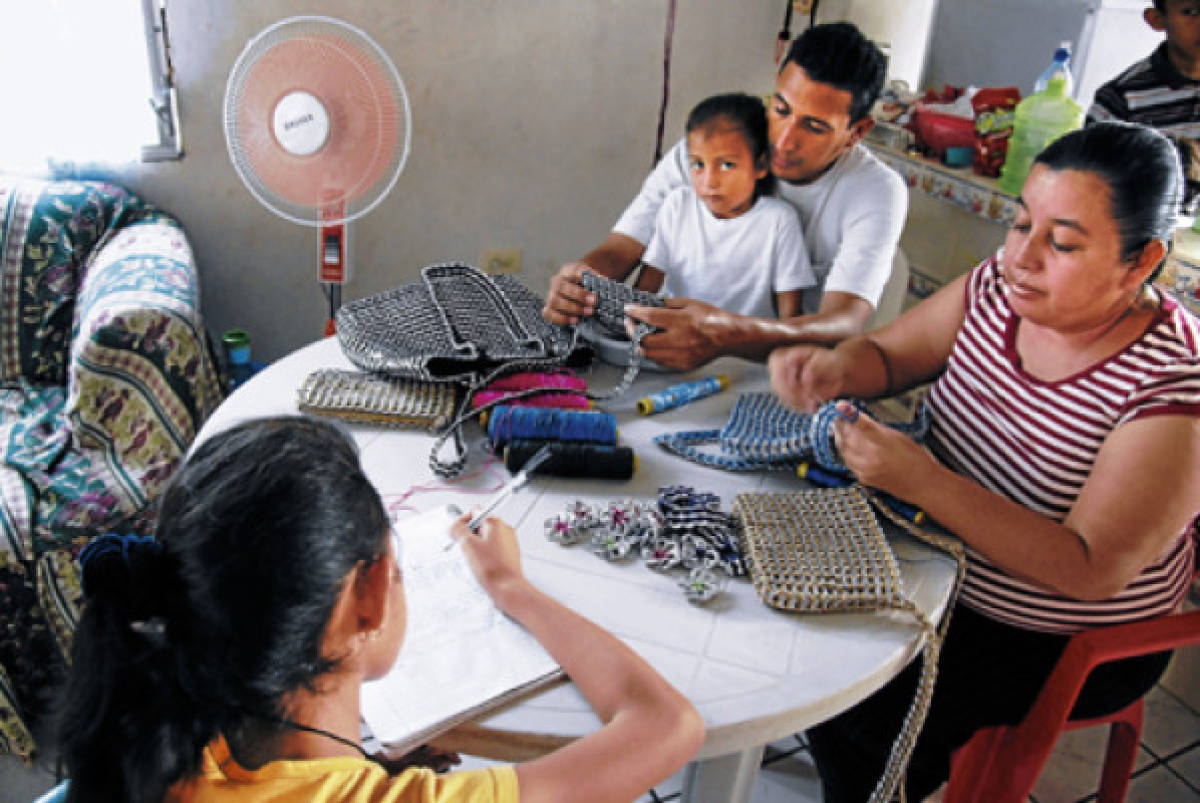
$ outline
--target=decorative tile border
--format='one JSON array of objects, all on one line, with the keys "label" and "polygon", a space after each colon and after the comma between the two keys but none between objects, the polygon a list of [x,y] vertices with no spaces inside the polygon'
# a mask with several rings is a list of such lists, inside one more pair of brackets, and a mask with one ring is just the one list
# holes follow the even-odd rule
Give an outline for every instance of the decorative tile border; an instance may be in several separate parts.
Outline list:
[{"label": "decorative tile border", "polygon": [[875,155],[897,172],[910,188],[919,189],[929,195],[959,207],[974,215],[1006,226],[1010,225],[1015,217],[1017,207],[1015,197],[998,189],[995,180],[976,175],[969,168],[948,168],[935,161],[901,152],[876,143],[867,143]]},{"label": "decorative tile border", "polygon": [[908,293],[915,298],[922,300],[932,295],[944,285],[942,281],[924,273],[917,268],[910,265],[910,273],[908,283]]},{"label": "decorative tile border", "polygon": [[[1017,206],[1015,197],[1000,190],[993,179],[979,176],[964,168],[948,168],[935,161],[870,141],[868,145],[878,158],[897,172],[910,188],[918,189],[933,197],[956,206],[974,215],[1007,227],[1015,218]],[[1158,284],[1193,312],[1200,316],[1200,257],[1190,258],[1172,252]],[[909,292],[917,298],[924,298],[940,287],[941,282],[914,270],[909,283]]]},{"label": "decorative tile border", "polygon": [[1195,314],[1200,315],[1200,262],[1172,252],[1158,282],[1160,287],[1172,293],[1174,297]]}]

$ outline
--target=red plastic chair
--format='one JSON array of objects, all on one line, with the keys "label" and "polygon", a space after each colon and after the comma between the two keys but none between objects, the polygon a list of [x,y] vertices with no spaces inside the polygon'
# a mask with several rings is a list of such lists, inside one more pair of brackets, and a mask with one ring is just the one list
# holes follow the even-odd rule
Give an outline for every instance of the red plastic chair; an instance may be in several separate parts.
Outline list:
[{"label": "red plastic chair", "polygon": [[1124,800],[1141,738],[1144,705],[1142,698],[1112,715],[1086,720],[1067,719],[1089,672],[1096,666],[1117,659],[1147,654],[1200,643],[1200,611],[1172,614],[1148,621],[1098,628],[1073,636],[1024,720],[1017,725],[981,729],[952,758],[950,779],[943,799],[948,803],[998,803],[1027,800],[1061,731],[1111,724],[1098,797],[1099,803],[1118,803]]}]

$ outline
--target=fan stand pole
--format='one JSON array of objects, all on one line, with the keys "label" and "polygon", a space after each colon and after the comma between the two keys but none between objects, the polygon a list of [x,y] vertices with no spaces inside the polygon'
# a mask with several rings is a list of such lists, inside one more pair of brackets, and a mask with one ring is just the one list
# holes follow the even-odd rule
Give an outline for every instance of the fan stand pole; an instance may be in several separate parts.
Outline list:
[{"label": "fan stand pole", "polygon": [[325,336],[333,336],[336,332],[336,324],[335,319],[336,313],[341,305],[341,294],[342,288],[340,284],[336,283],[327,284],[329,304],[329,315],[325,327]]},{"label": "fan stand pole", "polygon": [[329,304],[329,314],[325,327],[325,335],[330,336],[336,332],[336,314],[341,305],[342,284],[349,279],[350,260],[349,245],[349,223],[335,222],[340,219],[344,213],[344,208],[340,202],[324,204],[322,212],[326,220],[318,225],[317,233],[318,247],[318,279],[323,285]]}]

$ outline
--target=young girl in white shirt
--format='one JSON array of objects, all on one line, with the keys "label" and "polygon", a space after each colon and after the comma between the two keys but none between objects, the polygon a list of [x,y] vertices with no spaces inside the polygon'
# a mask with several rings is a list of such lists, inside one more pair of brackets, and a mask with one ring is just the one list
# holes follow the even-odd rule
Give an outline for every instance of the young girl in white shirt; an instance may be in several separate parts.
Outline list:
[{"label": "young girl in white shirt", "polygon": [[774,196],[774,178],[769,174],[766,113],[761,100],[740,92],[707,97],[690,112],[686,125],[690,186],[676,188],[666,197],[656,219],[655,232],[645,251],[638,287],[654,291],[663,290],[669,295],[698,299],[739,314],[771,318],[799,314],[803,289],[818,284],[808,259],[798,216],[792,206]]}]

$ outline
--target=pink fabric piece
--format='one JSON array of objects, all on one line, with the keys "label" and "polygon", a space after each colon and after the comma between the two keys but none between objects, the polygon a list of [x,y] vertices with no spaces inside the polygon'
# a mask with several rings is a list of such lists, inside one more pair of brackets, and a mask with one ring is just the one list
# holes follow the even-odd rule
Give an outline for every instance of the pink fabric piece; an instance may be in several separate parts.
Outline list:
[{"label": "pink fabric piece", "polygon": [[526,390],[537,388],[568,388],[578,390],[582,392],[587,390],[586,380],[568,372],[547,373],[543,372],[520,372],[497,378],[487,385],[484,391],[503,391],[510,392]]},{"label": "pink fabric piece", "polygon": [[[590,401],[584,395],[569,393],[550,393],[532,395],[528,397],[513,400],[505,403],[515,406],[586,410],[591,408]],[[501,398],[513,391],[507,391],[481,390],[472,397],[472,408],[476,409],[488,403]]]}]

